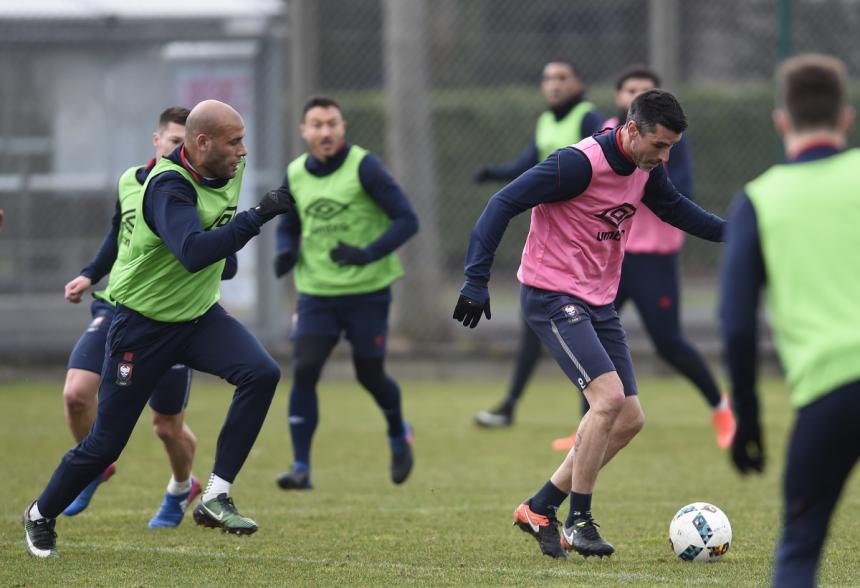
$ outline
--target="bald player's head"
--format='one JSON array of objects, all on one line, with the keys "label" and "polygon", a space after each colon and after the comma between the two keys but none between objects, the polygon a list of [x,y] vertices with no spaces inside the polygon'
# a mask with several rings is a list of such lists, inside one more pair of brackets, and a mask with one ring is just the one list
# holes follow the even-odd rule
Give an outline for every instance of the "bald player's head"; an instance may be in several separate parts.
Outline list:
[{"label": "bald player's head", "polygon": [[185,136],[186,151],[191,163],[200,174],[208,178],[228,179],[234,177],[242,158],[248,153],[243,143],[244,135],[244,125],[241,115],[229,105],[216,100],[207,100],[197,104],[190,112],[186,121]]}]

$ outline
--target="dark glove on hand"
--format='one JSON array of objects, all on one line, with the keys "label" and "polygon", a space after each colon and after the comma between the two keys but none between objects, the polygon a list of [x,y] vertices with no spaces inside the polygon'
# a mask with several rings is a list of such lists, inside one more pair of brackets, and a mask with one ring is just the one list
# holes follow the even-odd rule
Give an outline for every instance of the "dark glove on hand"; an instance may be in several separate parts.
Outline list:
[{"label": "dark glove on hand", "polygon": [[453,317],[456,321],[461,322],[466,326],[473,328],[478,324],[482,314],[486,315],[487,320],[491,320],[490,302],[489,297],[485,303],[481,303],[461,294],[455,307]]},{"label": "dark glove on hand", "polygon": [[753,421],[754,424],[746,424],[739,420],[731,448],[731,458],[737,470],[743,475],[753,471],[761,473],[764,468],[765,458],[760,429],[757,422]]},{"label": "dark glove on hand", "polygon": [[341,266],[346,266],[351,265],[362,266],[366,265],[372,261],[370,254],[365,249],[349,245],[341,241],[339,241],[337,246],[330,251],[330,258],[336,263]]},{"label": "dark glove on hand", "polygon": [[488,181],[492,179],[490,175],[489,168],[485,167],[481,167],[478,171],[473,177],[474,182],[480,184]]},{"label": "dark glove on hand", "polygon": [[297,261],[297,256],[291,251],[286,251],[279,254],[274,261],[274,270],[276,277],[280,278],[289,272],[295,265]]},{"label": "dark glove on hand", "polygon": [[287,212],[293,209],[295,204],[295,200],[287,188],[281,187],[267,192],[260,202],[253,210],[266,222],[272,219],[276,216]]}]

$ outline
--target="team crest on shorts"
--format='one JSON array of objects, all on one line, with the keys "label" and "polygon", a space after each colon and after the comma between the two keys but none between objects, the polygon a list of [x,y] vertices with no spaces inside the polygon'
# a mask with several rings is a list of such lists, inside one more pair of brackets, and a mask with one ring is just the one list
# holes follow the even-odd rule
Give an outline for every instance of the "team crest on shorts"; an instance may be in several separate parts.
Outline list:
[{"label": "team crest on shorts", "polygon": [[122,386],[127,386],[131,384],[131,380],[134,367],[132,363],[128,362],[121,362],[118,366],[117,373],[117,377],[116,384]]},{"label": "team crest on shorts", "polygon": [[562,310],[569,319],[574,319],[577,315],[577,310],[574,304],[568,304],[563,307]]}]

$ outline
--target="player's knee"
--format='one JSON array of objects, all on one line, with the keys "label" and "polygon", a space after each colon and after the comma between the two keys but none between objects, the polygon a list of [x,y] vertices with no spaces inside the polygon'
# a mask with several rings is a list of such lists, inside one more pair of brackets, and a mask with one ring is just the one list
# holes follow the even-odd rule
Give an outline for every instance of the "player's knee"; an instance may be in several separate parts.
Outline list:
[{"label": "player's knee", "polygon": [[65,405],[70,413],[80,413],[87,412],[96,402],[97,390],[93,390],[78,383],[67,383],[63,391],[63,397]]},{"label": "player's knee", "polygon": [[263,384],[270,386],[273,391],[281,377],[281,370],[277,363],[270,357],[266,357],[265,359],[261,359],[257,366],[254,367],[253,372],[256,380]]},{"label": "player's knee", "polygon": [[356,360],[355,362],[357,379],[364,388],[370,391],[379,389],[385,385],[387,378],[383,366],[382,360]]},{"label": "player's knee", "polygon": [[656,338],[654,341],[655,348],[658,355],[663,359],[670,362],[682,354],[685,348],[684,342],[679,338],[667,338]]},{"label": "player's knee", "polygon": [[629,414],[625,414],[623,426],[624,435],[630,439],[631,439],[637,435],[644,427],[645,423],[645,416],[640,407],[638,410]]},{"label": "player's knee", "polygon": [[625,399],[623,385],[620,379],[614,371],[600,376],[591,382],[586,389],[586,395],[592,411],[597,414],[602,414],[614,420],[620,415],[625,403]]},{"label": "player's knee", "polygon": [[181,414],[175,415],[167,415],[153,411],[153,426],[155,434],[164,442],[179,441],[183,435],[183,419]]},{"label": "player's knee", "polygon": [[321,373],[323,364],[322,362],[313,360],[309,358],[297,358],[294,368],[294,381],[296,386],[302,389],[314,389]]}]

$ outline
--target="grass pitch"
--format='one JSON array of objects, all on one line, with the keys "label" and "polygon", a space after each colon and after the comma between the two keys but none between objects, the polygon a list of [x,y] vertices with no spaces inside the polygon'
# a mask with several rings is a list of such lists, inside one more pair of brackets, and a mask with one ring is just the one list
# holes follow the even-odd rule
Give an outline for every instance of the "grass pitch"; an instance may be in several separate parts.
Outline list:
[{"label": "grass pitch", "polygon": [[[686,383],[676,379],[642,379],[639,387],[648,422],[644,431],[601,473],[593,509],[605,537],[618,549],[613,558],[554,561],[540,554],[536,542],[510,525],[513,508],[546,480],[562,456],[549,448],[552,438],[568,433],[578,420],[578,404],[570,385],[564,380],[537,380],[528,391],[513,429],[482,431],[471,424],[472,413],[495,404],[504,389],[504,381],[401,381],[406,415],[416,429],[416,470],[404,487],[393,487],[388,476],[389,453],[382,419],[369,396],[352,382],[324,382],[320,390],[321,423],[315,438],[312,492],[287,493],[277,488],[273,478],[291,462],[291,445],[285,422],[287,384],[280,387],[266,425],[232,492],[239,509],[256,520],[261,530],[251,537],[235,537],[196,527],[189,514],[179,529],[151,531],[145,526],[161,500],[169,474],[165,456],[145,414],[118,464],[118,475],[98,490],[89,509],[79,516],[57,521],[59,561],[29,559],[24,550],[20,517],[27,503],[38,494],[71,441],[62,417],[61,382],[0,385],[0,435],[3,467],[0,586],[207,586],[402,585],[767,586],[781,510],[779,487],[785,442],[792,415],[783,385],[769,381],[763,391],[768,466],[764,476],[742,479],[731,469],[727,455],[716,448],[705,403]],[[693,501],[711,501],[729,514],[735,537],[728,555],[718,564],[689,564],[677,560],[669,548],[667,525],[678,508]],[[827,546],[819,581],[830,586],[857,585],[860,572],[856,548],[860,541],[860,483],[855,475],[844,493]],[[218,431],[230,400],[231,388],[219,381],[198,376],[192,392],[187,420],[199,438],[195,473],[204,480],[210,471]]]}]

